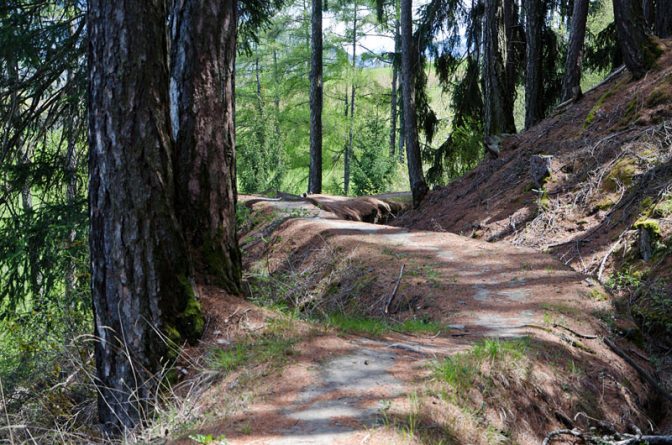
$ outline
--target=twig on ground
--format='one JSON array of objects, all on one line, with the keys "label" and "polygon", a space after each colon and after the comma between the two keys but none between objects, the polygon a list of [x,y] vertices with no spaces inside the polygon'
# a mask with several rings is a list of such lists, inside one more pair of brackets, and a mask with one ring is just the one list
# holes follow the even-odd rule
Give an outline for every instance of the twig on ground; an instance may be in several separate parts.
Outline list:
[{"label": "twig on ground", "polygon": [[583,334],[579,333],[568,327],[561,324],[555,323],[553,325],[554,327],[563,329],[573,334],[578,337],[585,339],[596,339],[599,337],[595,335]]},{"label": "twig on ground", "polygon": [[385,305],[384,312],[385,314],[389,314],[389,310],[392,303],[397,293],[403,274],[405,266],[403,263],[401,266],[399,275],[394,288],[392,292],[388,298]]}]

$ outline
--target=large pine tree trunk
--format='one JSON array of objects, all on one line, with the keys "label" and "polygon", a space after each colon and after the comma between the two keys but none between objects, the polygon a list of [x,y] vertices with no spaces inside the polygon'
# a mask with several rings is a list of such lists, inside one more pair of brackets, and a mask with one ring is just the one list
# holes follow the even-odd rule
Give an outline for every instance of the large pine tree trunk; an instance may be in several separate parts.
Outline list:
[{"label": "large pine tree trunk", "polygon": [[582,56],[585,38],[589,3],[589,0],[574,0],[571,24],[570,37],[562,89],[562,100],[565,101],[572,99],[578,99],[581,95],[581,87],[580,89]]},{"label": "large pine tree trunk", "polygon": [[664,38],[672,37],[672,0],[656,0],[655,17],[655,32],[659,37]]},{"label": "large pine tree trunk", "polygon": [[161,331],[174,341],[195,340],[203,329],[203,318],[188,279],[188,264],[185,242],[180,232],[174,208],[173,148],[170,137],[166,32],[165,27],[166,9],[164,0],[145,0],[141,2],[111,2],[104,0],[90,0],[88,9],[89,55],[89,116],[90,178],[89,187],[91,284],[97,342],[95,352],[99,393],[98,413],[107,432],[114,433],[134,426],[147,417],[162,370],[171,357],[171,350],[156,331]]},{"label": "large pine tree trunk", "polygon": [[322,4],[322,0],[312,0],[311,31],[311,59],[310,82],[310,159],[308,193],[314,194],[321,193],[322,189],[322,119],[323,97],[323,81],[322,77],[323,69]]},{"label": "large pine tree trunk", "polygon": [[[205,0],[199,1],[175,0],[172,13],[171,104],[172,131],[176,145],[175,172],[177,191],[177,210],[196,271],[231,292],[240,292],[241,261],[236,232],[235,205],[236,200],[235,175],[234,80],[236,41],[236,1]],[[260,83],[257,100],[261,101]]]},{"label": "large pine tree trunk", "polygon": [[515,133],[515,124],[513,114],[513,91],[507,91],[506,70],[504,62],[502,43],[506,41],[503,19],[503,10],[501,2],[497,0],[484,0],[483,39],[484,55],[483,66],[484,100],[484,130],[486,136],[507,133]]},{"label": "large pine tree trunk", "polygon": [[408,170],[414,208],[418,206],[427,193],[428,189],[423,174],[418,134],[415,98],[415,70],[420,68],[416,66],[417,61],[412,32],[412,0],[401,0],[401,42],[402,88],[404,121]]},{"label": "large pine tree trunk", "polygon": [[543,53],[543,31],[545,10],[542,1],[538,0],[525,0],[526,18],[526,35],[527,39],[526,54],[525,106],[525,128],[528,129],[544,118],[543,75],[542,57]]},{"label": "large pine tree trunk", "polygon": [[645,20],[643,14],[641,1],[623,0],[613,0],[614,15],[619,43],[625,64],[635,79],[642,78],[655,62],[660,52],[656,45],[651,39],[646,30]]}]

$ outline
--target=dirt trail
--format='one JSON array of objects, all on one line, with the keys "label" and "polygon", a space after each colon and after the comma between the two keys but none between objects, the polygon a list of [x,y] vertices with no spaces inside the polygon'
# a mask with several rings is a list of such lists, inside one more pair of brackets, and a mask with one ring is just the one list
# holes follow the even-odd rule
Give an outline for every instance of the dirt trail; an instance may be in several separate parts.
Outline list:
[{"label": "dirt trail", "polygon": [[[315,263],[320,244],[334,246],[341,256],[350,253],[351,261],[339,279],[335,299],[354,292],[348,282],[367,284],[358,287],[357,303],[365,315],[379,315],[398,277],[400,263],[406,267],[393,305],[396,319],[425,316],[446,327],[435,335],[388,335],[375,340],[357,336],[320,335],[302,343],[297,354],[279,376],[274,376],[246,411],[207,431],[225,435],[230,444],[347,444],[442,443],[422,440],[417,434],[401,434],[392,427],[394,414],[409,416],[413,395],[423,391],[435,360],[467,349],[482,337],[534,337],[540,349],[584,363],[587,373],[618,364],[619,379],[634,378],[628,369],[600,341],[583,339],[575,333],[604,335],[604,327],[590,313],[607,308],[606,295],[600,287],[549,256],[536,251],[503,244],[491,244],[452,234],[423,231],[411,232],[401,228],[340,219],[338,204],[353,207],[350,201],[318,196],[314,201],[329,200],[329,212],[310,203],[257,199],[247,201],[256,212],[271,212],[279,222],[248,236],[241,242],[250,257],[274,232],[277,240],[265,254],[266,268],[306,268]],[[552,411],[571,406],[572,401],[544,399],[548,407],[534,408],[528,419],[521,419],[516,442],[533,444],[554,421]],[[511,394],[512,411],[530,409],[536,404],[536,392],[554,394],[553,370],[543,364],[535,383],[523,403]],[[608,390],[603,383],[600,415],[624,421],[622,401],[617,401],[612,413],[608,407],[623,389]],[[424,423],[439,421],[431,416]],[[472,443],[483,442],[474,437]],[[538,410],[550,410],[539,415]]]}]

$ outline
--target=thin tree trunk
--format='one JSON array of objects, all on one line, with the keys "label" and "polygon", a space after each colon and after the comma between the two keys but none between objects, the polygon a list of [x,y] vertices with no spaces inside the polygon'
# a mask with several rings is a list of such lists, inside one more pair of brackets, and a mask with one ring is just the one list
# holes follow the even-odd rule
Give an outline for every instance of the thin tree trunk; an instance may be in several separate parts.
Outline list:
[{"label": "thin tree trunk", "polygon": [[355,83],[356,69],[356,56],[357,34],[357,3],[355,0],[353,10],[353,18],[352,55],[352,80],[351,87],[350,110],[349,136],[344,158],[344,193],[347,197],[349,193],[350,175],[350,166],[353,149],[354,126],[355,122],[354,118],[355,114],[355,101],[356,87]]},{"label": "thin tree trunk", "polygon": [[572,99],[575,100],[582,96],[580,84],[582,71],[581,67],[582,63],[582,56],[585,38],[589,3],[589,0],[574,0],[573,10],[571,23],[570,37],[563,81],[562,102]]},{"label": "thin tree trunk", "polygon": [[527,38],[526,55],[525,107],[525,127],[527,130],[543,119],[544,115],[543,67],[542,65],[544,16],[545,14],[543,2],[536,0],[525,0],[526,18],[526,34]]},{"label": "thin tree trunk", "polygon": [[174,354],[157,332],[162,331],[175,342],[194,341],[201,333],[204,321],[188,278],[188,260],[185,245],[174,210],[175,190],[172,161],[174,154],[170,136],[166,28],[166,3],[162,0],[147,0],[140,2],[110,2],[103,0],[90,0],[88,9],[89,57],[89,114],[90,178],[89,187],[91,284],[97,342],[95,348],[99,399],[97,411],[106,431],[112,434],[131,428],[149,417],[159,378]]},{"label": "thin tree trunk", "polygon": [[655,32],[659,37],[664,38],[672,37],[672,0],[656,0],[655,21]]},{"label": "thin tree trunk", "polygon": [[322,190],[322,119],[323,97],[323,81],[322,77],[323,69],[323,62],[322,58],[323,50],[322,25],[322,0],[312,0],[311,39],[311,60],[310,83],[310,159],[308,193],[313,194],[319,194]]},{"label": "thin tree trunk", "polygon": [[235,81],[234,77],[236,46],[237,6],[235,1],[205,0],[200,1],[176,0],[174,4],[171,67],[171,107],[174,139],[176,143],[176,161],[177,207],[185,237],[197,272],[232,293],[240,293],[241,259],[237,241],[235,211],[236,198],[235,179],[235,136],[234,113]]},{"label": "thin tree trunk", "polygon": [[506,74],[500,42],[505,41],[503,28],[502,9],[499,0],[485,0],[485,6],[483,28],[483,40],[484,52],[483,71],[484,93],[484,128],[485,136],[515,132],[515,125],[512,108],[507,103],[512,100],[506,97]]},{"label": "thin tree trunk", "polygon": [[417,57],[412,32],[412,0],[401,0],[401,39],[402,51],[401,55],[403,107],[406,144],[408,172],[414,207],[418,207],[428,191],[423,172],[418,135],[415,96],[415,70],[421,68],[417,66]]},{"label": "thin tree trunk", "polygon": [[274,102],[277,114],[279,115],[280,111],[280,101],[279,86],[280,82],[278,68],[277,50],[274,47],[273,52],[273,68],[274,90]]},{"label": "thin tree trunk", "polygon": [[[67,149],[65,163],[65,176],[67,181],[66,190],[66,204],[71,208],[75,206],[77,195],[77,146],[76,148],[77,137],[76,130],[77,108],[75,104],[69,105],[69,118],[67,126]],[[76,285],[75,272],[75,265],[72,259],[72,255],[67,255],[65,266],[65,291],[66,301],[69,303],[73,301],[74,290]],[[73,245],[77,235],[76,230],[72,229],[68,234],[67,239],[69,248]],[[68,76],[68,83],[72,82],[72,75],[69,71]]]},{"label": "thin tree trunk", "polygon": [[395,36],[394,55],[392,59],[392,73],[391,96],[390,105],[391,103],[390,118],[391,123],[390,134],[390,138],[389,155],[392,160],[395,155],[397,140],[396,142],[397,130],[397,94],[398,72],[398,62],[399,46],[398,42],[399,22],[395,17]]},{"label": "thin tree trunk", "polygon": [[516,87],[516,82],[518,75],[518,64],[514,56],[516,48],[519,44],[515,39],[516,30],[519,24],[517,6],[514,0],[504,0],[503,5],[503,18],[506,42],[505,51],[503,58],[505,62],[505,104],[506,112],[513,115],[514,102]]},{"label": "thin tree trunk", "polygon": [[402,94],[399,95],[397,108],[400,110],[399,117],[399,126],[398,149],[398,160],[402,165],[405,161],[405,125],[404,116],[403,87],[402,89]]},{"label": "thin tree trunk", "polygon": [[614,17],[616,25],[619,43],[625,64],[635,79],[641,78],[652,67],[660,53],[660,51],[647,33],[642,9],[642,5],[640,1],[625,0],[613,0]]},{"label": "thin tree trunk", "polygon": [[255,69],[256,87],[257,105],[260,115],[263,114],[263,99],[262,94],[261,75],[259,63],[259,58],[258,54],[255,58]]}]

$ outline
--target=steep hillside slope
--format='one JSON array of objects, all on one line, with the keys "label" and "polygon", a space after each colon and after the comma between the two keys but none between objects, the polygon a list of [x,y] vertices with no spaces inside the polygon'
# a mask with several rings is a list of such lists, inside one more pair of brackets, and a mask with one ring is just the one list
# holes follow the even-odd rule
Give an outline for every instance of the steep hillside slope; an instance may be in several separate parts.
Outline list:
[{"label": "steep hillside slope", "polygon": [[[648,340],[649,353],[659,353],[656,360],[660,374],[668,377],[672,371],[672,363],[666,352],[672,345],[672,40],[660,42],[665,51],[656,65],[642,80],[634,82],[627,70],[620,70],[577,102],[565,106],[530,130],[504,139],[499,159],[487,160],[469,174],[445,187],[433,191],[419,209],[405,213],[391,224],[417,230],[447,231],[485,240],[535,248],[550,253],[576,270],[596,277],[617,296],[615,308],[622,315],[632,317],[639,325],[640,333],[635,327],[624,329],[641,340],[641,333]],[[605,322],[612,330],[619,331],[609,317]]]}]

